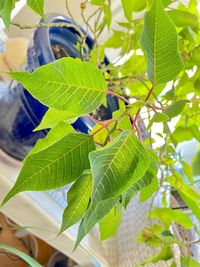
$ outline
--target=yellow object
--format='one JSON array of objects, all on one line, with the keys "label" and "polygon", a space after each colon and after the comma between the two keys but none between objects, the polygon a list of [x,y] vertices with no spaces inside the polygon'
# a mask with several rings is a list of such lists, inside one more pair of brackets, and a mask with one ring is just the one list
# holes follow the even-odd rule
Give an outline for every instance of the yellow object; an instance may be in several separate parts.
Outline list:
[{"label": "yellow object", "polygon": [[27,52],[28,47],[28,43],[29,43],[28,39],[22,38],[12,38],[14,39],[9,39],[5,44],[5,49],[4,56],[5,54],[5,59],[11,70],[15,70],[20,68],[24,63],[25,65]]}]

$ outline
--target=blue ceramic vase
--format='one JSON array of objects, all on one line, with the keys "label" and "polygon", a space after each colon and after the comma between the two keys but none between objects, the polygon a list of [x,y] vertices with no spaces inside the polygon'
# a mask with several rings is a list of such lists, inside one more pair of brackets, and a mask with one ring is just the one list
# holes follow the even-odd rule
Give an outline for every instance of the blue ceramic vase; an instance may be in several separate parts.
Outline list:
[{"label": "blue ceramic vase", "polygon": [[[47,107],[42,104],[30,95],[26,89],[20,84],[14,81],[13,80],[0,96],[0,148],[13,157],[22,160],[34,145],[39,138],[44,138],[49,130],[34,132],[32,130],[38,126],[47,109]],[[80,54],[77,48],[77,44],[79,41],[79,36],[73,27],[55,27],[47,28],[39,27],[34,33],[27,52],[27,62],[23,69],[31,72],[40,66],[44,65],[56,60],[56,56],[52,48],[58,45],[63,48],[67,55],[74,58],[80,58]],[[85,117],[81,117],[72,125],[76,130],[81,132],[86,133],[94,126],[94,122]],[[117,99],[107,95],[108,108],[106,110],[106,115],[107,119],[111,117],[114,110],[118,109],[118,104]],[[55,22],[66,22],[69,24],[73,23],[69,18],[59,15],[52,15],[45,21],[46,23]],[[86,42],[88,49],[87,54],[92,49],[93,41],[90,36],[87,35]],[[81,26],[80,29],[84,32]]]}]

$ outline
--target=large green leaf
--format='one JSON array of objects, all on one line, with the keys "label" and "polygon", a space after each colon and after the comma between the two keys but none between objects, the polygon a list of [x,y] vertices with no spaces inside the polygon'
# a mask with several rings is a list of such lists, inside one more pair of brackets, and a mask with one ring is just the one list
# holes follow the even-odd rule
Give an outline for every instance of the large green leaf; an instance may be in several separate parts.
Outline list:
[{"label": "large green leaf", "polygon": [[14,0],[3,0],[5,1],[0,0],[2,1],[0,7],[0,17],[3,19],[4,23],[6,26],[7,28],[10,24],[11,20],[11,13],[15,5],[15,2],[18,2]]},{"label": "large green leaf", "polygon": [[40,67],[31,73],[25,71],[19,72],[11,72],[10,74],[12,78],[17,80],[23,84],[30,93],[42,103],[51,108],[69,112],[77,116],[88,114],[97,108],[102,102],[106,92],[106,84],[102,73],[90,63],[86,62],[81,62],[80,60],[71,58],[63,58],[50,64]]},{"label": "large green leaf", "polygon": [[145,173],[149,165],[149,158],[148,154],[146,150],[139,140],[135,137],[134,133],[125,130],[122,134],[111,143],[105,147],[94,152],[90,153],[89,157],[92,171],[93,181],[94,179],[93,188],[92,199],[94,203],[107,199],[116,197],[125,191],[133,184],[139,180]]},{"label": "large green leaf", "polygon": [[81,220],[87,208],[89,201],[91,193],[92,187],[92,182],[91,171],[87,170],[77,179],[70,189],[67,194],[67,206],[64,211],[63,213],[62,224],[60,232],[61,233],[76,223],[80,220]]},{"label": "large green leaf", "polygon": [[42,17],[44,16],[44,0],[27,0],[27,4],[37,13]]},{"label": "large green leaf", "polygon": [[79,227],[78,234],[75,246],[75,249],[81,241],[90,231],[104,216],[109,213],[112,208],[116,205],[117,201],[119,201],[119,198],[114,198],[116,199],[111,199],[102,201],[95,204],[92,201],[88,210],[85,214],[84,218],[81,222]]},{"label": "large green leaf", "polygon": [[[153,151],[149,149],[148,152],[150,163],[147,170],[141,179],[139,180],[130,187],[128,189],[124,196],[124,206],[127,207],[127,206],[131,200],[137,193],[141,191],[142,197],[140,198],[145,199],[149,197],[154,193],[148,189],[150,189],[149,187],[154,180],[154,185],[158,184],[156,176],[158,171],[157,164],[158,160],[156,156]],[[147,187],[147,193],[146,191],[142,191]],[[156,188],[156,186],[152,187],[155,188]]]},{"label": "large green leaf", "polygon": [[14,248],[4,244],[0,243],[0,248],[5,250],[15,255],[16,255],[27,263],[29,266],[34,267],[42,267],[38,262],[26,254],[17,249]]},{"label": "large green leaf", "polygon": [[118,211],[115,207],[99,222],[100,238],[101,240],[105,240],[112,236],[114,236],[117,232],[121,223],[122,217],[122,211],[120,210]]},{"label": "large green leaf", "polygon": [[17,180],[14,186],[5,198],[1,204],[5,204],[9,199],[15,195],[20,192],[27,191],[40,191],[53,189],[61,187],[73,181],[81,175],[83,171],[90,168],[88,157],[88,155],[91,151],[95,150],[95,146],[92,137],[84,134],[74,133],[70,133],[57,142],[40,151],[36,153],[31,154],[25,159],[24,164],[19,175]]},{"label": "large green leaf", "polygon": [[153,84],[159,84],[168,82],[175,78],[183,68],[183,64],[178,51],[178,36],[174,25],[170,17],[165,11],[161,0],[154,0],[150,10],[147,13],[144,20],[145,20],[144,29],[142,33],[141,40],[141,46],[145,53],[147,60],[147,73],[150,80]]}]

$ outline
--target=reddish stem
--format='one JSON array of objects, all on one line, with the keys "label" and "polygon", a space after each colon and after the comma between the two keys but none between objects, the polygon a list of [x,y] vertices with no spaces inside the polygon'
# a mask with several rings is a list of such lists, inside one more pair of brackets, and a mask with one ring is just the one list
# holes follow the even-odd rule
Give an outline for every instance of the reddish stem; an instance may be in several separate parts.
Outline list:
[{"label": "reddish stem", "polygon": [[114,120],[112,119],[110,120],[108,120],[105,124],[101,125],[103,126],[101,127],[95,131],[92,135],[93,136],[102,130],[108,127]]},{"label": "reddish stem", "polygon": [[88,118],[97,124],[104,125],[102,122],[96,119],[90,115],[86,115],[87,119]]},{"label": "reddish stem", "polygon": [[130,103],[126,98],[112,91],[108,90],[107,93],[108,94],[112,95],[123,101],[125,103],[129,105]]},{"label": "reddish stem", "polygon": [[[132,130],[136,127],[136,123],[138,119],[141,109],[142,108],[139,108],[136,114],[134,120],[133,118]],[[145,101],[146,103],[149,99],[154,89],[154,85],[152,85],[151,89],[150,89],[148,94],[145,99]]]},{"label": "reddish stem", "polygon": [[140,132],[137,125],[135,125],[135,129],[136,129],[139,140],[142,140],[140,133]]}]

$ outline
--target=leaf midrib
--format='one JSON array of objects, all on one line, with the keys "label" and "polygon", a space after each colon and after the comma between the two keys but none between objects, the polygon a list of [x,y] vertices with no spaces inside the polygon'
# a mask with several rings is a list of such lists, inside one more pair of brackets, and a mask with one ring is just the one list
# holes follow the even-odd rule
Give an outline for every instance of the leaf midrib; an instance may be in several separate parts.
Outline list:
[{"label": "leaf midrib", "polygon": [[[96,189],[92,195],[94,196],[96,194],[97,190],[99,187],[99,186],[102,182],[104,178],[107,173],[107,172],[111,166],[111,165],[117,156],[119,152],[119,151],[123,149],[123,146],[127,145],[126,144],[127,139],[129,138],[131,134],[132,134],[134,133],[129,133],[127,137],[123,141],[122,145],[118,148],[118,151],[117,151],[112,159],[112,161],[108,164],[104,175],[99,181],[98,185]],[[134,143],[135,142],[132,142],[134,146],[139,153],[140,155],[140,152],[137,147]],[[93,197],[92,199],[94,199]]]},{"label": "leaf midrib", "polygon": [[[80,86],[80,83],[79,85],[77,84],[73,84],[67,83],[69,84],[65,83],[67,84],[60,82],[56,81],[52,81],[39,78],[37,78],[33,76],[31,78],[34,80],[43,82],[47,83],[47,82],[52,84],[56,84],[64,86],[76,87],[83,90],[84,89],[85,91],[85,89],[90,91],[99,92],[103,94],[103,96],[106,92],[106,89],[107,88],[100,89],[96,89],[92,87],[84,86]],[[30,75],[32,74],[28,73],[26,74],[30,74]],[[103,89],[104,89],[105,89],[104,91]]]},{"label": "leaf midrib", "polygon": [[156,82],[156,44],[157,40],[156,38],[157,34],[158,18],[157,19],[158,11],[158,3],[159,5],[158,1],[160,0],[157,0],[156,5],[157,3],[156,7],[156,11],[155,22],[155,29],[154,36],[155,34],[154,42],[153,46],[154,44],[154,85]]},{"label": "leaf midrib", "polygon": [[[82,202],[82,199],[85,200],[85,195],[88,194],[87,190],[90,186],[92,182],[92,179],[91,179],[87,186],[85,191],[81,197],[81,198],[78,202],[77,200],[78,204],[78,206],[77,204],[74,210],[70,216],[68,221],[68,225],[71,219],[72,220],[71,218],[75,217],[74,216],[74,215],[79,208]],[[71,203],[70,201],[69,204]]]},{"label": "leaf midrib", "polygon": [[[31,179],[36,175],[46,168],[50,166],[52,164],[59,160],[61,158],[65,156],[70,152],[70,153],[76,148],[81,145],[85,143],[86,142],[88,142],[89,138],[88,138],[84,140],[85,141],[80,143],[74,147],[73,148],[73,149],[69,150],[61,156],[44,167],[42,168],[38,171],[25,180],[25,181],[16,187],[15,190],[12,191],[12,193],[18,191],[16,190],[25,184],[25,183]],[[32,155],[38,154],[36,153]],[[54,144],[55,146],[55,143]]]}]

